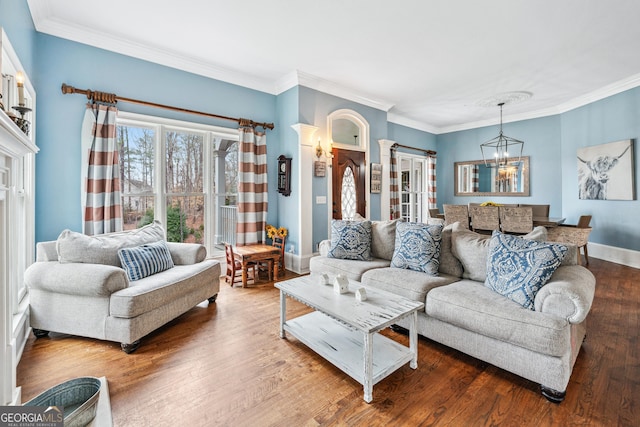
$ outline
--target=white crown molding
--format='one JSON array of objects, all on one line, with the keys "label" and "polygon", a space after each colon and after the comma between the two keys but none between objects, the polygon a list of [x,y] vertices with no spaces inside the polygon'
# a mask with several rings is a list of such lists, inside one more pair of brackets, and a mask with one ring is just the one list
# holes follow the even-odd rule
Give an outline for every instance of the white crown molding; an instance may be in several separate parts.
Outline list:
[{"label": "white crown molding", "polygon": [[93,29],[79,25],[73,25],[51,16],[45,2],[29,0],[29,5],[36,30],[43,33],[125,55],[222,81],[271,94],[275,94],[273,90],[274,85],[271,81],[235,70],[224,68],[205,61],[175,52],[140,44],[124,38],[115,37],[97,32]]},{"label": "white crown molding", "polygon": [[[561,114],[606,98],[640,86],[640,73],[626,78],[556,106],[535,111],[503,117],[503,123],[521,121],[551,116]],[[433,127],[433,133],[440,134],[472,129],[499,124],[499,119],[493,119],[481,121],[471,122],[458,125],[437,128]]]},{"label": "white crown molding", "polygon": [[297,85],[306,87],[328,94],[339,97],[386,112],[390,110],[394,105],[393,103],[368,96],[336,83],[298,70],[295,70],[284,77],[275,84],[277,94],[281,93]]},{"label": "white crown molding", "polygon": [[559,113],[563,113],[589,104],[617,94],[640,86],[640,73],[611,84],[562,104],[558,106]]},{"label": "white crown molding", "polygon": [[387,116],[387,120],[393,123],[411,128],[435,134],[441,133],[440,128],[430,125],[426,123],[407,118],[399,114],[395,113],[389,112]]}]

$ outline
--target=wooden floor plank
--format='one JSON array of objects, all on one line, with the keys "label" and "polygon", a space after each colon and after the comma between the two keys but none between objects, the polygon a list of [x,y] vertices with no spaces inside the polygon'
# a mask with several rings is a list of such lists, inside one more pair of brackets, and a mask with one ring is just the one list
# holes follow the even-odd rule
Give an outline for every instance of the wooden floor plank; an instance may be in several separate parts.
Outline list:
[{"label": "wooden floor plank", "polygon": [[[119,344],[58,334],[42,339],[29,338],[17,370],[17,381],[25,401],[54,385],[76,376],[105,376],[109,382],[113,418],[115,426],[326,426],[370,426],[409,425],[413,426],[524,425],[551,426],[587,425],[592,426],[640,426],[638,402],[640,394],[640,272],[635,269],[591,258],[589,268],[596,275],[598,282],[586,339],[569,384],[565,401],[558,405],[546,401],[540,394],[538,385],[427,339],[419,339],[419,358],[417,371],[405,366],[374,386],[374,401],[370,404],[364,403],[362,386],[293,338],[279,339],[279,296],[272,282],[259,282],[246,288],[232,288],[223,282],[217,303],[210,306],[204,302],[143,339],[141,347],[131,355],[121,352]],[[288,301],[288,315],[293,316],[309,312],[309,308],[294,301]],[[407,345],[408,337],[386,329],[383,334]]]}]

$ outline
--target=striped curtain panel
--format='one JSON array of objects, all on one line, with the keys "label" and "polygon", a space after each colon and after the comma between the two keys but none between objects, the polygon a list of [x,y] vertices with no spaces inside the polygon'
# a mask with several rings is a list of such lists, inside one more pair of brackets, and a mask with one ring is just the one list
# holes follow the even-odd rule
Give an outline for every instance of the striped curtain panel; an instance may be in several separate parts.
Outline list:
[{"label": "striped curtain panel", "polygon": [[430,154],[427,158],[427,186],[428,208],[432,209],[437,207],[437,197],[436,193],[437,189],[436,182],[436,156]]},{"label": "striped curtain panel", "polygon": [[116,139],[116,124],[117,108],[112,105],[95,104],[87,104],[83,122],[81,139],[83,172],[82,185],[83,233],[91,235],[122,231],[122,211],[120,187],[120,171],[118,149]]},{"label": "striped curtain panel", "polygon": [[396,219],[400,218],[400,201],[399,194],[398,173],[397,158],[396,151],[393,147],[390,151],[390,219]]},{"label": "striped curtain panel", "polygon": [[239,142],[238,163],[239,173],[236,239],[236,245],[240,246],[265,242],[265,230],[268,204],[267,181],[267,155],[266,134],[257,132],[254,128],[247,126],[241,121],[239,131]]},{"label": "striped curtain panel", "polygon": [[479,167],[478,165],[474,165],[471,179],[472,185],[471,191],[475,193],[479,191]]}]

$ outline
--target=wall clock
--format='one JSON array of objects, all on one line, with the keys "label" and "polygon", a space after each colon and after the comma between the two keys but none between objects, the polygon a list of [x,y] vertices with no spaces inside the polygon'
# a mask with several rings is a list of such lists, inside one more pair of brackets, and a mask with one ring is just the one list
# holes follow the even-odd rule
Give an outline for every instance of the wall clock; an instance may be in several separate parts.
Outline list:
[{"label": "wall clock", "polygon": [[278,167],[277,186],[278,192],[285,196],[289,196],[291,192],[291,158],[286,157],[283,155],[278,156]]}]

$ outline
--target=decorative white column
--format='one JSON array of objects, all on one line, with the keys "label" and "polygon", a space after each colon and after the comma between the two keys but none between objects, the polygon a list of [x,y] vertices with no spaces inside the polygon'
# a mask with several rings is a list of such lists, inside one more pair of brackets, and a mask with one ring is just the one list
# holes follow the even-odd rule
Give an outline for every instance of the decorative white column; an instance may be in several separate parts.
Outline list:
[{"label": "decorative white column", "polygon": [[390,185],[390,170],[391,146],[396,143],[395,141],[383,139],[378,140],[380,148],[380,161],[382,165],[382,172],[380,200],[380,204],[381,220],[387,220],[390,218],[390,193],[389,189]]},{"label": "decorative white column", "polygon": [[297,163],[298,173],[298,180],[299,196],[298,215],[299,257],[298,262],[294,263],[293,270],[299,273],[308,271],[309,258],[313,255],[313,219],[311,214],[313,210],[313,194],[312,190],[313,168],[313,163],[315,155],[315,150],[313,142],[314,136],[319,128],[315,126],[306,124],[299,123],[291,126],[298,134],[299,152],[299,158]]}]

